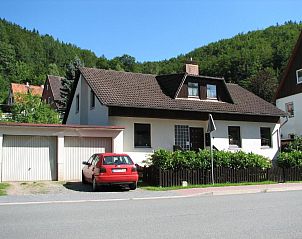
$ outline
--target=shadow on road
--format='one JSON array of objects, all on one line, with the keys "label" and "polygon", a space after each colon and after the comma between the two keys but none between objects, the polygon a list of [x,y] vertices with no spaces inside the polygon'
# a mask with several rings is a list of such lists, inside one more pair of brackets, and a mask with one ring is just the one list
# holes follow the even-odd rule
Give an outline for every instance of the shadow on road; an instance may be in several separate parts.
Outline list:
[{"label": "shadow on road", "polygon": [[[84,184],[81,182],[66,182],[66,183],[62,185],[67,189],[74,191],[83,192],[92,192],[92,185],[90,184]],[[98,189],[99,192],[120,192],[129,191],[129,188],[127,187],[115,185],[113,186],[99,186]]]}]

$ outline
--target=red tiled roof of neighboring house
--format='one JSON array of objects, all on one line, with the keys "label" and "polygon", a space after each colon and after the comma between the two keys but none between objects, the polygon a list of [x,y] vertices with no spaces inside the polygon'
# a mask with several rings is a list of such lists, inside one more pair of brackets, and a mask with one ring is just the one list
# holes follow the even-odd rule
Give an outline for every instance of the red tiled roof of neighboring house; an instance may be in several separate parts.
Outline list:
[{"label": "red tiled roof of neighboring house", "polygon": [[28,86],[24,84],[12,83],[11,82],[11,87],[13,95],[17,94],[15,93],[23,94],[27,94],[29,90],[30,90],[33,95],[35,95],[42,96],[43,88],[42,86],[38,86],[30,85]]}]

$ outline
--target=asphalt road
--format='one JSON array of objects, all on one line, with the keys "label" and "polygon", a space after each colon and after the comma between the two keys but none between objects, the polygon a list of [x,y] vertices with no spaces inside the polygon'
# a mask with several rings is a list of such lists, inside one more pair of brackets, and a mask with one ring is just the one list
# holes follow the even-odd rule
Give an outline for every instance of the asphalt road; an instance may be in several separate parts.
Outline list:
[{"label": "asphalt road", "polygon": [[0,238],[23,238],[71,238],[75,239],[80,238],[184,238],[270,238],[276,239],[281,238],[302,238],[302,191],[293,191],[291,192],[281,192],[250,194],[217,196],[205,196],[182,198],[123,200],[114,200],[91,202],[75,202],[36,204],[0,205]]}]

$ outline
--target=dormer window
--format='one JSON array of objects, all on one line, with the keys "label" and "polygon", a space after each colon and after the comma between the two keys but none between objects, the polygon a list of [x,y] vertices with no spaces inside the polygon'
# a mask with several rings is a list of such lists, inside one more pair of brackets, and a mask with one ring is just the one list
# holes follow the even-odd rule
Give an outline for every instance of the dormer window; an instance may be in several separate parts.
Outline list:
[{"label": "dormer window", "polygon": [[217,94],[216,85],[208,84],[207,85],[207,98],[210,99],[217,99]]},{"label": "dormer window", "polygon": [[296,71],[297,83],[298,84],[302,83],[302,69],[300,69]]},{"label": "dormer window", "polygon": [[191,97],[199,97],[199,90],[198,83],[188,82],[188,96]]}]

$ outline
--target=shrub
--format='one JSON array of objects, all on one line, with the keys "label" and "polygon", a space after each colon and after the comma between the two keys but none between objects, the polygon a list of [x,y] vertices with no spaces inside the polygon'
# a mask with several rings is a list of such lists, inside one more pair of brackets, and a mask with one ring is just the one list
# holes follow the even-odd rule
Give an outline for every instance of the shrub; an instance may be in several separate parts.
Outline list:
[{"label": "shrub", "polygon": [[286,168],[295,167],[302,167],[302,151],[293,151],[289,152],[284,152],[280,153],[277,159],[277,165],[280,167]]},{"label": "shrub", "polygon": [[302,137],[296,136],[295,137],[294,141],[290,142],[288,146],[285,149],[286,152],[298,151],[302,151]]},{"label": "shrub", "polygon": [[[211,168],[211,158],[209,150],[201,150],[197,152],[193,151],[177,151],[173,152],[162,149],[155,151],[153,155],[152,154],[148,164],[163,169],[163,170],[170,169],[176,170],[181,169],[205,169],[207,170]],[[243,168],[248,168],[252,167],[264,169],[271,167],[271,163],[269,159],[259,155],[251,153],[247,153],[240,151],[234,153],[226,151],[213,151],[214,167],[223,167],[240,169]]]}]

